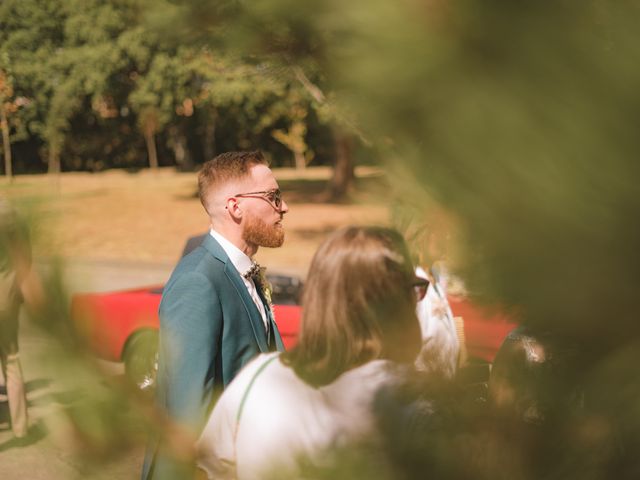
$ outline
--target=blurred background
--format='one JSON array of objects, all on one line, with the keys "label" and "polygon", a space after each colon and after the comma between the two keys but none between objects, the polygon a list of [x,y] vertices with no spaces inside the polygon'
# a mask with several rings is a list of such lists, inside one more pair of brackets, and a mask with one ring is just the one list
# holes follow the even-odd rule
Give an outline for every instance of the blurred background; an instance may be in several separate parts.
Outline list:
[{"label": "blurred background", "polygon": [[[517,308],[520,323],[547,335],[572,353],[563,357],[562,387],[553,382],[543,387],[558,411],[531,436],[529,429],[482,429],[444,444],[428,465],[453,478],[639,478],[640,466],[635,454],[640,446],[640,323],[637,318],[640,266],[639,128],[640,110],[640,8],[636,2],[596,0],[550,2],[443,0],[264,1],[4,0],[0,6],[0,101],[4,182],[1,189],[30,224],[35,261],[46,287],[48,305],[32,324],[31,359],[37,377],[65,385],[46,401],[63,409],[68,417],[64,459],[59,476],[43,470],[41,479],[107,474],[112,467],[119,479],[137,476],[146,422],[154,421],[145,400],[103,378],[103,370],[64,326],[71,291],[121,288],[165,281],[187,237],[205,231],[208,225],[195,197],[195,171],[202,162],[227,150],[261,149],[269,156],[292,210],[285,221],[288,237],[284,248],[258,254],[268,266],[304,276],[313,251],[328,232],[349,223],[379,223],[405,227],[408,221],[423,223],[434,241],[420,247],[426,262],[445,259],[475,301]],[[6,436],[0,446],[1,471],[23,454],[21,472],[33,461],[27,452],[43,447],[54,428],[42,425],[25,449]],[[415,470],[393,472],[416,479],[428,466],[404,461]],[[470,468],[448,471],[445,466],[460,460]],[[579,400],[565,403],[567,391],[579,391]],[[119,261],[129,274],[113,270]],[[45,363],[54,373],[40,373]]]}]

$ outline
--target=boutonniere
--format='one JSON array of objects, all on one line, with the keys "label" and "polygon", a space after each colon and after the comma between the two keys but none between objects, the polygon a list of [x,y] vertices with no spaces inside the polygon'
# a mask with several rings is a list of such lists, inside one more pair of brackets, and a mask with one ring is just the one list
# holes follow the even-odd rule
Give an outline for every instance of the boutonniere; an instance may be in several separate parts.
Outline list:
[{"label": "boutonniere", "polygon": [[266,301],[272,316],[275,320],[275,318],[272,301],[272,296],[273,288],[271,283],[267,280],[265,267],[260,267],[259,273],[257,278],[264,297]]}]

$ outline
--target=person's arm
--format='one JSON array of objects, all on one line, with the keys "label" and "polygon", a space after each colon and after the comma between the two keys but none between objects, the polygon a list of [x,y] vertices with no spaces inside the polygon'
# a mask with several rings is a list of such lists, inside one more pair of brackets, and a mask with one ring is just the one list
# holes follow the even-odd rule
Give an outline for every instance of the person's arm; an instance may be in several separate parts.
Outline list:
[{"label": "person's arm", "polygon": [[24,224],[18,224],[10,233],[10,254],[16,275],[16,279],[22,300],[31,316],[46,315],[47,303],[51,301],[46,295],[42,280],[35,268],[32,268],[32,249],[28,227]]},{"label": "person's arm", "polygon": [[160,309],[161,326],[159,351],[163,377],[159,379],[166,397],[166,406],[170,417],[189,428],[197,435],[205,421],[205,416],[211,400],[215,378],[215,361],[221,340],[222,322],[222,312],[217,293],[208,279],[200,273],[190,272],[179,277],[165,294]]}]

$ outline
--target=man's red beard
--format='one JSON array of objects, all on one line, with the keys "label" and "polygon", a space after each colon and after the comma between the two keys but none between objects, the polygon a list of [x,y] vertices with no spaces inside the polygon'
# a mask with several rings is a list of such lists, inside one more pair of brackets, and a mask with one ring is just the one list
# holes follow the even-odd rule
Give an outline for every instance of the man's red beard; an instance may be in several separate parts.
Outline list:
[{"label": "man's red beard", "polygon": [[276,248],[282,246],[284,242],[285,233],[283,228],[279,225],[269,225],[261,219],[256,217],[252,217],[247,220],[242,236],[243,240],[249,244],[253,244],[261,247]]}]

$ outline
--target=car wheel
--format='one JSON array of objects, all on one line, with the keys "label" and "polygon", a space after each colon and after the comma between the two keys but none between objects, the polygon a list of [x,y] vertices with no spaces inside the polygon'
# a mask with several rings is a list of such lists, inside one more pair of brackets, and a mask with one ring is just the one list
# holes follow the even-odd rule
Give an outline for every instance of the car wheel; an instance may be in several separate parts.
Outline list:
[{"label": "car wheel", "polygon": [[158,332],[154,330],[144,330],[134,334],[127,342],[123,356],[126,376],[138,389],[144,392],[151,392],[155,389],[158,360]]}]

